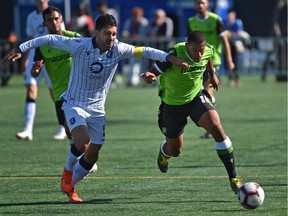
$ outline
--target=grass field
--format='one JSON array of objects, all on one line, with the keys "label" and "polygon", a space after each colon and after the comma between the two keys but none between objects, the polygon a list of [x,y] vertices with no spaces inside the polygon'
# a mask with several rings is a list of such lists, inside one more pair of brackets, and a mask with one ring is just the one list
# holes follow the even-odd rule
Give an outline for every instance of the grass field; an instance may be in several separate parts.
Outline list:
[{"label": "grass field", "polygon": [[40,86],[33,142],[15,140],[15,133],[23,129],[23,109],[25,97],[25,89],[20,76],[14,76],[8,87],[0,88],[0,141],[1,145],[0,194],[0,215],[129,215],[170,215],[222,215],[274,215],[287,215],[287,83],[276,83],[274,76],[270,76],[266,82],[261,82],[259,76],[247,76],[242,78],[242,86],[238,88],[228,88],[223,84],[217,93],[217,107],[225,130],[234,144],[235,155],[238,174],[247,182],[254,181],[262,185],[266,196],[264,203],[259,209],[249,211],[240,206],[230,188],[226,172],[216,153],[213,140],[199,140],[199,137],[204,132],[190,121],[186,128],[183,152],[180,157],[171,159],[168,173],[163,174],[157,169],[156,160],[159,146],[163,138],[157,126],[157,114],[159,101],[155,87],[111,89],[106,103],[107,119],[106,143],[101,152],[97,173],[91,174],[77,185],[78,194],[85,202],[81,204],[68,204],[66,196],[60,192],[60,179],[69,145],[67,140],[55,142],[52,138],[57,128],[55,111],[44,83]]}]

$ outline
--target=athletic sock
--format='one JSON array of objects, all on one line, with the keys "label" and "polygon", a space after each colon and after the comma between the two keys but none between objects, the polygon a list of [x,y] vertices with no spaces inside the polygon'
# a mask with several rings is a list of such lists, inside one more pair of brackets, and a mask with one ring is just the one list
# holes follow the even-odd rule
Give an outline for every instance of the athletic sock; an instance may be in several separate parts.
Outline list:
[{"label": "athletic sock", "polygon": [[35,100],[27,98],[26,101],[24,110],[25,124],[25,129],[23,130],[27,131],[32,132],[33,130],[34,121],[36,113],[36,105]]},{"label": "athletic sock", "polygon": [[80,158],[83,154],[83,152],[78,151],[76,147],[75,148],[75,144],[73,144],[69,149],[67,156],[66,161],[65,169],[71,171],[73,171],[75,165]]},{"label": "athletic sock", "polygon": [[83,155],[78,162],[76,164],[73,171],[72,182],[72,187],[76,186],[75,185],[89,174],[91,169],[92,169],[93,165],[88,164],[85,160]]},{"label": "athletic sock", "polygon": [[229,179],[237,177],[236,176],[236,174],[234,156],[233,149],[231,140],[230,140],[228,136],[224,141],[220,142],[216,142],[216,150],[219,157],[222,161],[225,167],[229,177]]},{"label": "athletic sock", "polygon": [[166,141],[164,141],[161,143],[160,150],[161,152],[164,157],[168,158],[172,157],[168,155],[164,152],[163,148],[166,143]]}]

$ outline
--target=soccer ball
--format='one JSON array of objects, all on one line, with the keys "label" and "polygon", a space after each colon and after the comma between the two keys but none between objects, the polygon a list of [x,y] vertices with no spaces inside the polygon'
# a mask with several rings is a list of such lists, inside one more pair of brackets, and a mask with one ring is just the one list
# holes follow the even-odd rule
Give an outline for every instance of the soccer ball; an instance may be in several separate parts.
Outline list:
[{"label": "soccer ball", "polygon": [[264,191],[262,187],[257,183],[253,182],[247,182],[240,187],[237,195],[239,204],[243,207],[247,209],[255,209],[262,205],[265,197]]}]

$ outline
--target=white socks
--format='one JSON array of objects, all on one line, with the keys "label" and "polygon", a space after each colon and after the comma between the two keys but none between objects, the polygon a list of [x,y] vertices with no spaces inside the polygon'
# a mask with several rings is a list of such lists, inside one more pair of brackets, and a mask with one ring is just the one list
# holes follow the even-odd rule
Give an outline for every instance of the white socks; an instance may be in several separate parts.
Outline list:
[{"label": "white socks", "polygon": [[31,132],[31,134],[33,130],[34,120],[36,113],[36,103],[34,102],[26,102],[24,110],[25,122],[25,129],[23,130]]}]

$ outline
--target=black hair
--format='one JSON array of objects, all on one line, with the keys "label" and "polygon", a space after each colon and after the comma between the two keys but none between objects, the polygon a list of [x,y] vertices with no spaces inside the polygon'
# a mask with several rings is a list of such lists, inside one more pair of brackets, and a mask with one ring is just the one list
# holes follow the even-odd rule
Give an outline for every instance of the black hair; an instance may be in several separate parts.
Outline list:
[{"label": "black hair", "polygon": [[203,32],[199,31],[193,31],[189,33],[187,38],[187,42],[189,43],[193,42],[191,43],[195,43],[199,44],[202,43],[206,41],[206,38]]},{"label": "black hair", "polygon": [[60,9],[54,6],[50,6],[44,10],[42,14],[43,16],[43,20],[45,20],[45,16],[48,14],[52,14],[53,11],[57,11],[59,13],[60,17],[62,16],[61,11]]},{"label": "black hair", "polygon": [[110,26],[112,27],[117,26],[117,23],[114,17],[115,16],[113,16],[109,14],[104,14],[106,15],[100,15],[97,19],[95,25],[95,29],[99,31],[102,29],[107,27]]}]

